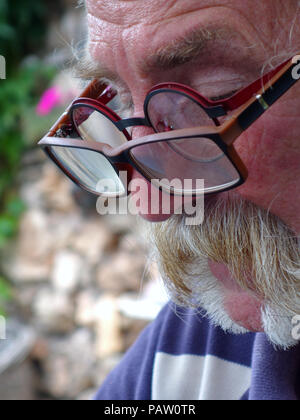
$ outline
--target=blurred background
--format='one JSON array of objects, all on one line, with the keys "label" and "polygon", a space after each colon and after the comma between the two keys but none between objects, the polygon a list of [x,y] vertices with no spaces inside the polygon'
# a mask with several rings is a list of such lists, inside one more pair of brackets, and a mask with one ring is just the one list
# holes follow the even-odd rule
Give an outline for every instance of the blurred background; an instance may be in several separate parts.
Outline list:
[{"label": "blurred background", "polygon": [[96,198],[76,188],[45,157],[36,144],[81,89],[80,82],[72,77],[71,71],[74,52],[83,48],[86,37],[85,13],[76,0],[0,0],[0,55],[6,58],[6,80],[0,80],[0,400],[39,400],[90,399],[111,369],[115,366],[143,328],[154,318],[166,300],[156,268],[150,260],[143,223],[135,217],[114,215],[101,216],[96,213]]}]

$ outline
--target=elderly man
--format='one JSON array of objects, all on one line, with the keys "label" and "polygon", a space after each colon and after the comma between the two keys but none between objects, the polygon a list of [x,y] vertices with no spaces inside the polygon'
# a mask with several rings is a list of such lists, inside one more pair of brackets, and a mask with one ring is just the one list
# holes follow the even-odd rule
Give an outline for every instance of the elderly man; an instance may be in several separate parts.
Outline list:
[{"label": "elderly man", "polygon": [[[119,127],[135,126],[132,131],[133,141],[147,135],[148,147],[159,139],[157,132],[166,140],[171,134],[178,140],[164,144],[165,149],[152,149],[151,161],[132,149],[131,157],[137,164],[131,176],[150,179],[150,168],[159,173],[165,160],[164,172],[174,175],[181,171],[187,178],[197,170],[208,186],[205,195],[205,216],[202,225],[189,226],[185,223],[186,215],[149,214],[144,217],[153,223],[151,229],[158,262],[174,304],[163,309],[156,321],[146,329],[118,367],[110,374],[97,395],[97,399],[250,399],[300,399],[300,349],[296,341],[300,338],[300,269],[299,246],[300,222],[300,83],[295,83],[300,77],[299,65],[291,69],[291,58],[300,53],[300,3],[294,0],[147,0],[86,0],[88,27],[87,59],[83,60],[82,73],[87,78],[104,80],[113,85],[131,122]],[[199,136],[204,140],[200,126],[215,125],[202,149],[186,146],[183,154],[176,129],[185,129],[190,138],[198,126]],[[156,84],[162,84],[154,99],[149,94],[154,117],[144,105],[147,94]],[[208,114],[203,120],[194,107],[195,103]],[[216,133],[222,137],[225,149],[215,140]],[[145,199],[151,199],[152,185],[145,193]],[[176,159],[186,157],[185,165],[172,159]],[[186,118],[187,101],[192,110]],[[175,101],[176,94],[180,94],[180,101]],[[233,139],[236,155],[231,149]],[[147,109],[147,123],[143,123]]]}]

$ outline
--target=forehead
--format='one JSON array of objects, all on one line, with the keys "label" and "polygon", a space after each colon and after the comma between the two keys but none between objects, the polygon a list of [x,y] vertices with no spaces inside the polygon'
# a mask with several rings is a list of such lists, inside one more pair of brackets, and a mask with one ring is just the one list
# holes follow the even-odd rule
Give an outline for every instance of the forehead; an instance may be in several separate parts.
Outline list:
[{"label": "forehead", "polygon": [[[162,56],[174,56],[177,47],[183,39],[187,39],[187,48],[189,43],[193,44],[195,40],[192,33],[197,33],[197,49],[207,46],[204,57],[213,56],[212,64],[218,67],[221,63],[239,60],[242,64],[246,60],[252,60],[256,65],[263,62],[268,47],[266,40],[274,39],[274,22],[279,10],[277,5],[282,4],[281,0],[242,0],[176,0],[86,0],[88,16],[89,41],[88,46],[89,54],[94,62],[103,65],[109,70],[121,77],[127,84],[134,85],[135,79],[142,83],[149,75],[143,71],[151,65],[151,58],[154,63],[159,63],[159,53],[163,52]],[[157,75],[157,79],[151,82],[164,79]],[[226,52],[226,44],[230,44],[230,48]]]},{"label": "forehead", "polygon": [[[214,25],[221,21],[229,26],[233,23],[232,20],[243,21],[245,16],[255,24],[255,30],[259,30],[260,21],[267,23],[268,18],[275,18],[276,10],[283,12],[281,0],[237,0],[86,0],[90,37],[92,42],[99,41],[103,43],[118,39],[124,39],[128,42],[138,42],[141,33],[159,37],[163,35],[171,40],[174,35],[174,31],[180,34],[188,25],[192,26],[203,19],[205,15],[209,15],[206,24]],[[144,38],[143,42],[152,43],[152,38]],[[267,35],[269,27],[265,25],[264,29]],[[280,2],[281,8],[277,9]],[[177,25],[175,29],[172,25]]]},{"label": "forehead", "polygon": [[[205,6],[206,2],[211,5],[218,3],[214,0],[203,1],[199,3],[199,0],[117,0],[86,0],[88,11],[94,15],[99,17],[110,23],[129,27],[130,26],[144,22],[146,23],[154,22],[163,18],[167,19],[179,14],[183,11],[187,13]],[[231,1],[227,1],[229,4]]]},{"label": "forehead", "polygon": [[[295,6],[295,0],[286,0],[283,5],[282,0],[185,0],[85,0],[88,12],[90,14],[104,22],[120,27],[129,28],[136,25],[145,24],[154,24],[161,21],[166,21],[187,15],[191,16],[192,12],[197,12],[211,8],[219,8],[219,13],[222,14],[221,8],[231,9],[245,14],[263,18],[269,14],[274,12],[279,15],[284,16],[287,9],[289,9],[291,4]],[[256,20],[256,25],[260,23]]]}]

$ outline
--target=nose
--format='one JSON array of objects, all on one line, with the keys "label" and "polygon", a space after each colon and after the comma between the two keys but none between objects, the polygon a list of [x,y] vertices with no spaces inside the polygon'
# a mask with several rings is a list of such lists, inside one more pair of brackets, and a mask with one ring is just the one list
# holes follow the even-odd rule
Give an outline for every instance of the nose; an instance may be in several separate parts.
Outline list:
[{"label": "nose", "polygon": [[[167,220],[176,212],[180,209],[183,209],[183,205],[187,203],[187,198],[180,196],[171,195],[159,189],[149,181],[145,179],[143,175],[136,170],[134,170],[132,175],[131,186],[132,184],[131,194],[135,204],[137,205],[138,213],[141,217],[150,222],[162,222]],[[189,201],[193,201],[190,197]]]},{"label": "nose", "polygon": [[[150,222],[156,222],[156,223],[165,221],[171,217],[175,210],[180,204],[182,202],[181,198],[179,203],[178,197],[173,197],[160,190],[145,178],[141,173],[134,169],[132,172],[130,180],[131,191],[131,195],[138,209],[139,215],[144,219]],[[136,139],[155,133],[152,127],[135,127],[132,132],[132,139]]]},{"label": "nose", "polygon": [[[159,190],[154,186],[140,173],[135,168],[132,172],[130,180],[130,193],[138,208],[138,212],[141,217],[150,222],[162,222],[168,219],[172,214],[171,210],[173,206],[170,206],[170,210],[169,212],[163,209],[163,192]],[[132,138],[137,139],[154,133],[153,129],[149,127],[135,127],[132,132]]]}]

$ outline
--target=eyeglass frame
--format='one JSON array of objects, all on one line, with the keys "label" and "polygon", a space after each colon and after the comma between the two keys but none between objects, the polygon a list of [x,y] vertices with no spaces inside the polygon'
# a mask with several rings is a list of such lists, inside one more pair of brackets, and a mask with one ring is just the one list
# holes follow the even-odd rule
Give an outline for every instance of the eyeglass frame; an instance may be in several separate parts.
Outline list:
[{"label": "eyeglass frame", "polygon": [[[176,83],[163,83],[155,86],[151,89],[146,97],[144,106],[145,110],[145,118],[134,118],[122,119],[112,110],[106,106],[117,94],[111,87],[96,80],[92,81],[80,96],[72,102],[69,107],[53,126],[47,134],[38,144],[55,164],[76,184],[82,188],[96,195],[106,195],[89,189],[81,184],[55,156],[50,150],[52,146],[88,150],[102,154],[111,164],[117,172],[125,170],[131,174],[134,168],[151,183],[153,178],[139,167],[130,154],[131,149],[144,145],[159,142],[188,139],[203,138],[211,139],[227,157],[240,176],[240,181],[234,185],[219,192],[224,192],[238,187],[246,181],[248,176],[247,168],[233,146],[234,142],[284,94],[300,79],[293,77],[293,71],[299,64],[296,56],[282,64],[274,70],[238,92],[231,97],[224,100],[214,101],[205,98],[190,87]],[[211,119],[215,120],[216,126],[204,126],[182,129],[149,135],[141,138],[132,140],[127,130],[128,127],[137,126],[146,126],[151,127],[147,114],[146,108],[151,96],[164,91],[177,91],[191,98],[203,108]],[[88,106],[108,117],[115,126],[126,135],[128,142],[120,146],[113,148],[107,144],[94,141],[89,141],[71,137],[76,125],[71,121],[72,110],[81,105]],[[227,111],[233,111],[238,110],[231,116],[229,120],[218,126],[217,118],[227,115]],[[205,195],[214,194],[217,192],[205,192]],[[192,192],[191,196],[195,197],[199,195]],[[168,191],[171,195],[175,195],[172,191]],[[249,98],[244,102],[245,98]]]}]

